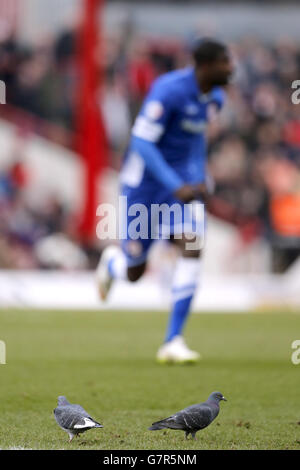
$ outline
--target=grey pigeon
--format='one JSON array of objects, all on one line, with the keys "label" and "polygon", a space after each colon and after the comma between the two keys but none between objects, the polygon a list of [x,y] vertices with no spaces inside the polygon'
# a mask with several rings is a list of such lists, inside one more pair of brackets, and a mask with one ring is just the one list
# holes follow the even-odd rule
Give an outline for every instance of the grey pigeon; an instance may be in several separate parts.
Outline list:
[{"label": "grey pigeon", "polygon": [[94,420],[80,405],[76,404],[72,404],[67,400],[65,396],[58,396],[58,406],[54,409],[54,413],[55,419],[59,426],[65,431],[69,434],[70,442],[71,442],[74,436],[93,428],[102,428],[103,426],[99,423]]},{"label": "grey pigeon", "polygon": [[195,439],[196,432],[206,427],[218,416],[220,408],[218,403],[222,400],[227,401],[221,392],[212,392],[206,402],[190,406],[182,410],[163,420],[153,423],[149,430],[159,430],[167,428],[177,430],[181,430],[185,431],[186,440],[191,433],[193,439]]}]

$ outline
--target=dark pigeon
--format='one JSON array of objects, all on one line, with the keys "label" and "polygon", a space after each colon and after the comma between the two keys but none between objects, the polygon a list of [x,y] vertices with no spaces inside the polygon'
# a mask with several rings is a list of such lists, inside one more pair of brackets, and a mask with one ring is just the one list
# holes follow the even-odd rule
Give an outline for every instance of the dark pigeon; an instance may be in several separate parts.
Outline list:
[{"label": "dark pigeon", "polygon": [[193,439],[195,439],[196,432],[207,427],[218,416],[220,408],[219,403],[222,400],[227,401],[221,392],[212,392],[206,402],[190,406],[182,410],[163,420],[153,423],[149,430],[159,430],[167,428],[177,430],[181,430],[185,431],[186,440],[191,433]]},{"label": "dark pigeon", "polygon": [[70,438],[70,443],[74,436],[93,428],[102,428],[103,426],[99,423],[94,420],[80,405],[76,404],[70,404],[68,400],[63,396],[58,396],[58,406],[54,410],[54,415],[56,420],[58,424],[64,431],[68,433]]}]

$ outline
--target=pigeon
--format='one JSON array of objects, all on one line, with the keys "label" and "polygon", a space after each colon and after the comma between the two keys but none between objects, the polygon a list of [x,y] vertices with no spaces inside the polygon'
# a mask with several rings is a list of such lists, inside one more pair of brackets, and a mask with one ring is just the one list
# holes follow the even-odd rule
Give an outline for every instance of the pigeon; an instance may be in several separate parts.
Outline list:
[{"label": "pigeon", "polygon": [[187,440],[190,433],[192,437],[195,441],[196,432],[206,427],[218,416],[220,408],[218,403],[222,400],[227,401],[221,392],[212,392],[206,402],[190,406],[182,410],[163,420],[155,422],[148,429],[153,431],[167,428],[177,430],[181,430],[185,431],[185,436]]},{"label": "pigeon", "polygon": [[71,442],[74,436],[93,428],[102,428],[103,426],[99,423],[94,420],[80,405],[76,404],[72,404],[67,400],[65,396],[58,396],[58,406],[54,409],[54,413],[55,419],[59,426],[65,431],[69,434],[70,442]]}]

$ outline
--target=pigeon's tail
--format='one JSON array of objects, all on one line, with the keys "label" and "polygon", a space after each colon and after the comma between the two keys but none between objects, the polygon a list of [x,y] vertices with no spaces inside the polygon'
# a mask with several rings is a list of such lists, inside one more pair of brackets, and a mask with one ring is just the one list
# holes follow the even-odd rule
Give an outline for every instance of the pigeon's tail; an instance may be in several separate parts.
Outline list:
[{"label": "pigeon's tail", "polygon": [[[91,418],[84,417],[80,422],[74,425],[74,429],[85,430],[95,428],[101,428],[104,426],[99,423],[95,421]],[[85,422],[82,422],[83,421]]]},{"label": "pigeon's tail", "polygon": [[93,419],[94,418],[89,417],[88,420],[89,420],[93,423],[93,427],[98,428],[103,428],[103,425]]},{"label": "pigeon's tail", "polygon": [[147,429],[152,431],[159,430],[166,428],[166,424],[165,420],[161,420],[161,421],[156,422],[151,425],[151,426]]},{"label": "pigeon's tail", "polygon": [[94,427],[97,428],[103,428],[103,425],[99,424],[101,423],[95,422],[94,421],[95,425]]}]

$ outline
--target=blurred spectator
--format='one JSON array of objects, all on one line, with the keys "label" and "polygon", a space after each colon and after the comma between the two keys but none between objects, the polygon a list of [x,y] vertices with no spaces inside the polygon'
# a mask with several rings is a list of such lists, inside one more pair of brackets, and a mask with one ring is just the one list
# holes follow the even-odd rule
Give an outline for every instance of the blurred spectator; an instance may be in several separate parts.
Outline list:
[{"label": "blurred spectator", "polygon": [[[99,98],[99,104],[101,108],[105,124],[106,124],[106,130],[110,142],[112,153],[118,155],[125,150],[125,145],[130,133],[130,120],[131,122],[129,105],[120,85],[115,78],[112,78],[107,80]],[[115,166],[113,162],[111,166]]]},{"label": "blurred spectator", "polygon": [[142,103],[143,99],[155,77],[155,71],[154,66],[151,60],[148,43],[144,40],[134,41],[132,43],[127,66],[127,75],[129,91],[130,106],[131,110],[132,120],[134,119],[138,112]]},{"label": "blurred spectator", "polygon": [[52,268],[69,269],[79,269],[88,267],[88,258],[78,244],[72,240],[71,228],[69,224],[70,216],[57,199],[52,197],[38,208],[32,207],[27,200],[24,191],[28,177],[25,167],[17,160],[5,170],[0,171],[0,268],[18,268],[26,269],[39,268],[48,269]]}]

